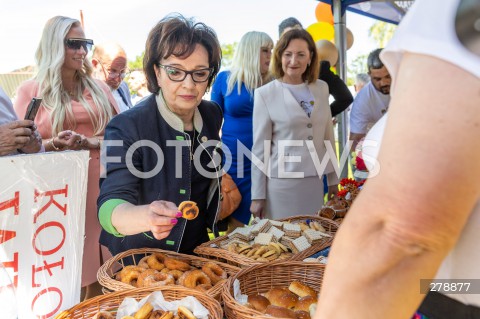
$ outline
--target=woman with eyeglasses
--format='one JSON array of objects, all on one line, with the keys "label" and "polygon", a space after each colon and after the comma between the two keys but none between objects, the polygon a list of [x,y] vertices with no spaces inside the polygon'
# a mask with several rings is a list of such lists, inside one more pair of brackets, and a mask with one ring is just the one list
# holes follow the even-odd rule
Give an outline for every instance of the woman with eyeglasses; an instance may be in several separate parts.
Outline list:
[{"label": "woman with eyeglasses", "polygon": [[251,151],[253,140],[252,134],[253,98],[255,89],[273,80],[269,69],[273,40],[265,32],[252,31],[247,33],[242,37],[236,50],[230,70],[221,72],[213,85],[211,99],[220,105],[224,113],[224,123],[222,129],[222,144],[228,148],[231,155],[231,165],[226,164],[229,168],[228,172],[232,177],[241,192],[242,200],[239,206],[228,219],[228,233],[236,228],[248,224],[251,218],[250,206],[251,202],[251,161],[238,152],[237,144],[242,144],[244,151]]},{"label": "woman with eyeglasses", "polygon": [[[98,206],[98,217],[103,227],[101,242],[114,254],[135,248],[159,248],[183,253],[192,254],[195,247],[209,240],[207,227],[214,231],[220,200],[221,155],[216,152],[220,145],[219,136],[222,120],[222,112],[218,105],[202,98],[214,79],[220,67],[221,51],[215,32],[203,23],[196,23],[179,15],[171,15],[162,19],[150,32],[147,40],[143,64],[148,83],[148,89],[153,94],[144,99],[133,108],[118,115],[108,124],[105,136],[106,142],[121,142],[107,147],[107,155],[111,160],[106,163],[106,177],[102,180]],[[199,209],[199,216],[192,220],[184,219],[177,206],[183,201],[194,201]]]},{"label": "woman with eyeglasses", "polygon": [[[318,80],[319,62],[315,44],[308,32],[302,29],[292,29],[284,34],[277,43],[272,56],[271,67],[275,80],[255,90],[253,117],[253,155],[266,165],[263,170],[261,165],[252,165],[252,198],[251,211],[254,215],[271,219],[278,219],[296,215],[313,214],[323,206],[323,189],[322,174],[328,175],[329,195],[337,192],[338,177],[335,172],[335,167],[338,163],[335,152],[335,144],[330,109],[328,103],[328,87],[325,82]],[[322,164],[324,157],[327,162]]]},{"label": "woman with eyeglasses", "polygon": [[19,87],[14,107],[19,117],[23,117],[27,107],[32,97],[39,97],[43,99],[35,120],[36,125],[43,139],[43,143],[46,151],[78,150],[90,150],[86,215],[86,219],[82,274],[82,287],[89,287],[83,290],[87,298],[97,294],[101,293],[96,277],[97,271],[101,264],[100,247],[98,241],[101,229],[96,216],[96,199],[99,193],[100,157],[99,150],[105,127],[109,120],[118,112],[116,103],[107,86],[102,82],[92,78],[92,67],[86,57],[93,44],[93,40],[87,39],[79,21],[68,17],[56,16],[47,21],[35,56],[38,71],[32,80],[26,81]]}]

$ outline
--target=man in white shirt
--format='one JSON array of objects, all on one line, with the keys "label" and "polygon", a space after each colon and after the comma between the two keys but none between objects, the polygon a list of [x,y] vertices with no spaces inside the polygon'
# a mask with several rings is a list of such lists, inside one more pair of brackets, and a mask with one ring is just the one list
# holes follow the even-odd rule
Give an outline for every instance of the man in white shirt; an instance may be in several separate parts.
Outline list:
[{"label": "man in white shirt", "polygon": [[371,80],[360,90],[355,98],[352,106],[352,110],[350,114],[350,138],[353,142],[353,150],[361,139],[365,136],[368,131],[387,111],[390,100],[390,92],[391,78],[389,72],[383,64],[379,57],[380,53],[383,49],[376,49],[370,53],[367,60],[368,70]]},{"label": "man in white shirt", "polygon": [[124,49],[119,45],[115,43],[106,43],[104,44],[96,45],[94,51],[93,51],[92,64],[94,68],[94,77],[105,82],[109,86],[121,112],[125,111],[133,106],[131,100],[129,89],[127,83],[123,81],[123,80],[129,72],[127,65],[127,58]]}]

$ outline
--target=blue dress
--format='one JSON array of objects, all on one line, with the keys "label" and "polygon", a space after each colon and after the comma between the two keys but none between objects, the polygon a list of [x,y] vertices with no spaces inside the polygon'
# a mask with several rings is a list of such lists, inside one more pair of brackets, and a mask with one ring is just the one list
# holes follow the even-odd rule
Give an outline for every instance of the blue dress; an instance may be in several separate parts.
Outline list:
[{"label": "blue dress", "polygon": [[250,210],[251,198],[251,162],[249,158],[244,155],[238,157],[237,146],[237,141],[245,146],[244,151],[240,151],[240,154],[250,153],[253,143],[253,126],[252,122],[254,98],[248,91],[242,82],[241,93],[238,95],[238,90],[236,85],[231,93],[227,97],[227,82],[230,71],[224,71],[219,73],[212,87],[211,100],[219,104],[223,111],[224,119],[221,138],[224,146],[228,147],[232,156],[231,164],[228,168],[228,158],[226,158],[227,172],[231,175],[239,190],[242,196],[242,200],[238,208],[232,215],[234,218],[245,224],[249,223],[251,216]]}]

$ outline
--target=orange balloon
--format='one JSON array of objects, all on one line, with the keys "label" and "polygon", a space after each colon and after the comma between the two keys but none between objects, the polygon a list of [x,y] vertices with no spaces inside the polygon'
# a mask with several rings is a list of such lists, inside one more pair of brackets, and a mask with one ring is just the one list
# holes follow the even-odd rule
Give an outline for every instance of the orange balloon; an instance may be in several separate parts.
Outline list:
[{"label": "orange balloon", "polygon": [[319,2],[315,10],[315,15],[317,19],[317,21],[322,22],[326,22],[332,25],[333,25],[334,21],[333,15],[332,12],[331,5],[321,2]]}]

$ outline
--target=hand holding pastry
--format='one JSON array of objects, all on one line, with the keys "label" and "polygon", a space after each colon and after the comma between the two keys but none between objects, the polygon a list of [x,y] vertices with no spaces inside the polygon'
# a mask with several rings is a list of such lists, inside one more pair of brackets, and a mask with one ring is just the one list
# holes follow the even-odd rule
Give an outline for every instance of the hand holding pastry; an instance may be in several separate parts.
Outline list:
[{"label": "hand holding pastry", "polygon": [[155,201],[150,204],[148,208],[148,220],[147,220],[150,231],[151,231],[156,239],[159,240],[166,238],[170,233],[172,229],[178,222],[177,218],[182,217],[182,213],[179,212],[175,204],[171,202],[165,201],[159,200],[161,201]]}]

